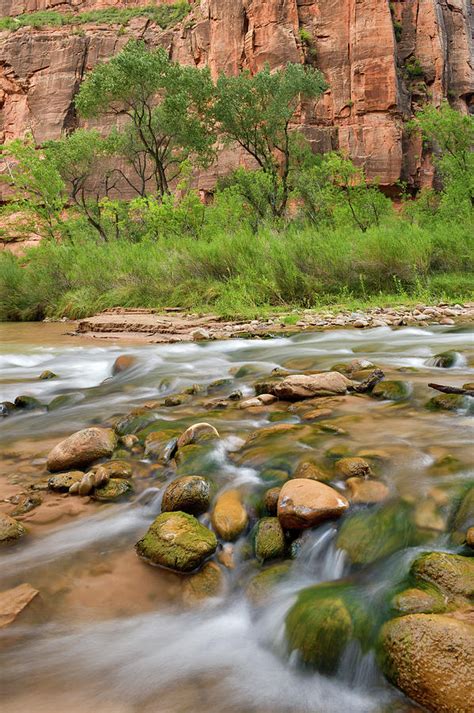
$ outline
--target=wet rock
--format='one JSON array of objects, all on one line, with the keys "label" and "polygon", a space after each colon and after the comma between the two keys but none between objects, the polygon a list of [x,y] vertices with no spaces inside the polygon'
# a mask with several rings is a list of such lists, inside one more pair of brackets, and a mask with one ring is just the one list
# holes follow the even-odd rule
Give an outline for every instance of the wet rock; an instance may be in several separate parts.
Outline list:
[{"label": "wet rock", "polygon": [[385,400],[389,400],[397,402],[403,401],[409,397],[411,393],[411,387],[407,382],[392,380],[383,380],[376,384],[371,393],[374,397]]},{"label": "wet rock", "polygon": [[466,543],[469,547],[474,548],[474,527],[471,527],[467,530],[466,535]]},{"label": "wet rock", "polygon": [[446,605],[442,595],[435,588],[431,587],[421,588],[413,587],[404,590],[395,595],[391,602],[393,609],[402,614],[429,613],[437,613],[445,611]]},{"label": "wet rock", "polygon": [[163,513],[156,518],[142,539],[137,543],[136,548],[138,554],[153,564],[162,566],[180,572],[189,572],[201,566],[207,558],[213,554],[217,547],[217,540],[215,534],[200,523],[194,516],[181,512]]},{"label": "wet rock", "polygon": [[283,530],[277,517],[266,517],[259,520],[255,526],[252,535],[253,539],[254,553],[257,559],[262,562],[273,559],[278,559],[283,557],[285,553],[285,539]]},{"label": "wet rock", "polygon": [[195,341],[200,341],[209,340],[211,337],[211,333],[207,330],[203,328],[198,328],[191,333],[191,338]]},{"label": "wet rock", "polygon": [[349,506],[347,499],[331,487],[322,483],[308,479],[293,479],[288,481],[282,486],[278,502],[278,517],[283,529],[303,529],[312,527],[326,520],[338,517],[346,511]]},{"label": "wet rock", "polygon": [[15,409],[15,404],[11,402],[6,401],[0,403],[0,417],[5,417],[11,414]]},{"label": "wet rock", "polygon": [[199,515],[207,511],[209,507],[212,494],[212,485],[209,480],[200,476],[185,476],[172,481],[167,487],[163,495],[161,508],[162,512],[181,511],[194,515]]},{"label": "wet rock", "polygon": [[432,410],[459,411],[459,412],[466,411],[469,407],[470,398],[461,394],[448,394],[440,393],[429,400],[426,407]]},{"label": "wet rock", "polygon": [[49,380],[58,378],[58,376],[53,372],[49,370],[45,370],[40,374],[38,378],[41,380]]},{"label": "wet rock", "polygon": [[195,606],[201,604],[210,598],[218,597],[222,594],[224,587],[224,578],[222,570],[215,562],[207,562],[200,571],[189,576],[186,580],[183,586],[183,601],[188,606]]},{"label": "wet rock", "polygon": [[291,566],[290,562],[283,562],[266,568],[261,571],[251,579],[246,589],[246,596],[254,606],[260,606],[266,602],[275,586],[282,582],[289,573]]},{"label": "wet rock", "polygon": [[124,479],[118,479],[112,478],[107,483],[100,487],[96,487],[92,494],[92,498],[95,500],[104,502],[115,501],[129,495],[132,491],[132,486],[130,482]]},{"label": "wet rock", "polygon": [[346,484],[350,491],[349,500],[355,504],[370,504],[379,503],[389,498],[390,494],[389,488],[385,484],[378,481],[368,480],[358,477],[352,477],[347,479]]},{"label": "wet rock", "polygon": [[239,403],[239,408],[243,409],[256,407],[260,407],[271,404],[277,401],[277,397],[272,394],[267,394],[263,393],[255,397],[247,399]]},{"label": "wet rock", "polygon": [[280,487],[274,487],[266,490],[263,501],[264,506],[269,515],[277,515],[277,510],[278,500],[281,489]]},{"label": "wet rock", "polygon": [[120,441],[124,447],[128,450],[132,450],[133,448],[139,444],[139,438],[134,434],[128,434],[128,435],[121,436]]},{"label": "wet rock", "polygon": [[93,467],[91,470],[95,474],[97,478],[105,480],[112,478],[128,479],[133,477],[133,467],[129,462],[122,460],[116,459],[105,462]]},{"label": "wet rock", "polygon": [[17,540],[26,534],[26,530],[23,525],[13,518],[3,513],[0,513],[0,544],[8,543]]},{"label": "wet rock", "polygon": [[470,620],[443,614],[414,614],[391,620],[384,625],[381,632],[381,665],[388,679],[414,701],[436,713],[470,713],[474,708],[474,688],[472,684],[472,667],[474,659],[474,626]]},{"label": "wet rock", "polygon": [[81,471],[69,471],[71,472],[58,473],[50,477],[48,481],[48,489],[58,492],[68,492],[71,487],[74,483],[80,483],[85,474]]},{"label": "wet rock", "polygon": [[229,569],[235,569],[235,557],[234,559],[235,552],[234,545],[230,543],[224,543],[218,550],[217,554],[217,558],[220,563],[225,567]]},{"label": "wet rock", "polygon": [[406,503],[396,502],[384,505],[370,512],[364,511],[357,512],[347,517],[340,527],[336,543],[338,548],[345,550],[350,560],[355,564],[369,564],[398,550],[416,543],[416,533],[412,518],[412,510]]},{"label": "wet rock", "polygon": [[457,365],[461,360],[461,356],[458,352],[452,351],[445,351],[447,352],[440,353],[436,355],[429,360],[429,364],[436,367],[441,368],[451,368]]},{"label": "wet rock", "polygon": [[112,367],[112,375],[116,375],[130,369],[137,364],[137,360],[135,356],[131,355],[124,354],[117,357]]},{"label": "wet rock", "polygon": [[308,479],[326,482],[330,480],[331,476],[327,473],[318,465],[310,461],[306,460],[299,463],[293,475],[293,478],[300,479]]},{"label": "wet rock", "polygon": [[234,541],[246,529],[248,522],[248,517],[247,512],[242,502],[240,491],[233,489],[224,492],[217,497],[212,514],[212,524],[218,536],[227,541]]},{"label": "wet rock", "polygon": [[299,594],[296,602],[287,614],[285,625],[289,651],[297,651],[302,662],[315,668],[325,674],[335,673],[348,642],[354,637],[362,637],[367,626],[365,613],[354,596],[351,588],[344,584],[337,583],[329,585],[319,585],[302,590]]},{"label": "wet rock", "polygon": [[117,444],[117,437],[112,429],[94,427],[84,429],[73,434],[56,445],[48,455],[47,464],[48,470],[52,472],[81,467],[88,465],[97,459],[110,456]]},{"label": "wet rock", "polygon": [[17,409],[26,410],[32,410],[39,409],[43,408],[43,404],[36,398],[32,396],[25,395],[21,395],[16,397],[14,401],[14,405]]},{"label": "wet rock", "polygon": [[366,478],[374,475],[368,462],[362,458],[358,457],[345,457],[336,461],[335,468],[337,475],[345,479],[354,477],[361,478]]},{"label": "wet rock", "polygon": [[19,615],[40,592],[27,583],[23,583],[11,589],[0,592],[0,628],[5,627],[15,621]]},{"label": "wet rock", "polygon": [[338,372],[327,372],[327,373],[308,375],[292,375],[275,384],[269,389],[269,393],[273,394],[280,399],[294,401],[310,398],[317,396],[329,396],[341,394],[345,394],[348,387],[352,382],[343,375]]},{"label": "wet rock", "polygon": [[163,405],[166,407],[173,407],[183,405],[191,400],[191,396],[183,393],[184,394],[178,394],[167,396],[164,400]]},{"label": "wet rock", "polygon": [[37,507],[42,504],[42,496],[35,494],[27,494],[20,497],[14,509],[11,513],[11,517],[15,517],[23,515],[29,512]]},{"label": "wet rock", "polygon": [[209,424],[204,422],[200,423],[196,423],[185,430],[179,437],[177,443],[177,447],[181,448],[187,445],[199,443],[211,439],[219,438],[219,434],[216,428]]},{"label": "wet rock", "polygon": [[414,513],[414,521],[417,527],[427,531],[440,532],[445,532],[447,525],[447,519],[443,514],[437,502],[431,498],[426,498],[416,503]]},{"label": "wet rock", "polygon": [[56,410],[60,408],[64,408],[73,404],[77,401],[77,396],[73,394],[61,394],[51,400],[47,406],[47,411],[52,411]]},{"label": "wet rock", "polygon": [[474,558],[459,555],[440,552],[431,552],[420,556],[413,563],[411,569],[412,576],[418,580],[436,586],[447,595],[451,597],[463,597],[474,601]]}]

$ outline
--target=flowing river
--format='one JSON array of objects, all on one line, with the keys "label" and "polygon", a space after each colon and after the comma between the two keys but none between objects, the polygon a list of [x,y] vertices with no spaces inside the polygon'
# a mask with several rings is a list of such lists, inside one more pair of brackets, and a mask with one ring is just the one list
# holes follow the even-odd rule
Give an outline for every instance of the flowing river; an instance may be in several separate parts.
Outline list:
[{"label": "flowing river", "polygon": [[[426,409],[426,404],[435,394],[427,382],[459,386],[474,381],[474,343],[466,326],[307,332],[283,338],[161,345],[97,342],[66,336],[67,324],[0,325],[0,401],[13,401],[20,393],[34,396],[44,405],[63,395],[59,408],[15,412],[0,421],[0,512],[11,513],[19,493],[38,492],[43,503],[19,517],[28,534],[17,543],[0,550],[0,591],[27,582],[41,593],[12,626],[0,630],[0,672],[4,713],[76,713],[96,710],[101,713],[311,713],[413,711],[419,709],[384,679],[373,648],[351,640],[332,676],[304,668],[296,652],[288,652],[284,620],[300,589],[323,582],[351,582],[377,618],[383,608],[384,595],[399,583],[421,550],[458,551],[447,535],[447,500],[452,489],[472,482],[472,419],[465,408],[457,412]],[[232,547],[233,567],[220,566],[226,583],[222,593],[198,607],[183,604],[182,587],[188,576],[151,566],[138,558],[133,547],[159,512],[163,487],[177,475],[174,468],[137,449],[128,456],[134,467],[134,494],[122,502],[106,503],[47,491],[46,455],[64,437],[91,424],[108,425],[151,400],[157,428],[182,431],[194,422],[209,421],[221,436],[207,449],[199,465],[219,488],[236,487],[243,491],[251,522],[247,531]],[[325,469],[331,469],[333,456],[361,455],[371,462],[390,492],[391,502],[409,507],[416,524],[424,533],[423,544],[401,541],[373,563],[354,563],[337,544],[342,519],[305,531],[291,551],[287,572],[258,607],[247,596],[249,583],[260,569],[248,551],[249,534],[265,489],[278,485],[303,457],[314,457]],[[296,374],[308,370],[323,371],[355,359],[367,360],[383,369],[387,378],[406,382],[407,396],[398,402],[358,394],[321,399],[327,416],[312,420],[302,409],[278,402],[258,409],[240,409],[226,397],[238,389],[244,398],[254,395],[253,384],[279,368]],[[291,424],[303,428],[277,431],[251,448],[243,447],[248,435],[276,424]],[[111,378],[113,363],[122,353],[136,357],[133,366]],[[456,352],[454,367],[444,370],[433,365],[434,354]],[[167,395],[191,392],[179,405],[164,406]],[[51,370],[59,378],[38,380],[42,371]],[[343,491],[344,483],[334,477],[331,483]]]}]

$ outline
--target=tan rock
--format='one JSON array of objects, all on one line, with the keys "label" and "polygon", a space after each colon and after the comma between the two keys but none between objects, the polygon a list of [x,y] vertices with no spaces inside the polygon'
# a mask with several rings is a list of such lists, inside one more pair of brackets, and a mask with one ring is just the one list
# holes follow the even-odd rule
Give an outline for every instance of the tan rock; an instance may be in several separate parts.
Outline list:
[{"label": "tan rock", "polygon": [[308,479],[293,479],[286,482],[282,487],[278,502],[278,516],[283,529],[303,529],[312,527],[327,519],[338,517],[349,508],[349,501],[334,489],[322,483]]},{"label": "tan rock", "polygon": [[438,713],[470,713],[474,708],[474,691],[472,671],[474,659],[474,626],[470,619],[439,614],[415,614],[393,619],[385,624],[381,633],[381,642],[384,654],[383,668],[390,680],[408,696],[429,710]]},{"label": "tan rock", "polygon": [[38,590],[34,589],[30,584],[25,583],[11,589],[0,592],[0,629],[12,623],[17,617],[39,593]]},{"label": "tan rock", "polygon": [[48,455],[47,464],[48,470],[52,472],[64,470],[71,468],[78,468],[86,466],[98,459],[104,457],[109,457],[112,453],[118,441],[113,429],[94,427],[84,429],[73,434],[56,445]]},{"label": "tan rock", "polygon": [[24,526],[15,519],[4,513],[0,513],[0,544],[2,544],[14,541],[26,534],[26,530]]},{"label": "tan rock", "polygon": [[238,490],[232,489],[224,492],[218,496],[212,514],[212,524],[218,536],[227,541],[234,541],[244,531],[248,523],[248,516],[241,499],[241,495]]},{"label": "tan rock", "polygon": [[277,513],[278,501],[281,489],[280,487],[274,487],[269,489],[265,492],[264,499],[264,504],[265,508],[270,515],[276,515]]},{"label": "tan rock", "polygon": [[330,475],[325,472],[317,465],[311,461],[301,461],[298,465],[293,474],[293,478],[297,478],[310,479],[324,482],[330,480]]},{"label": "tan rock", "polygon": [[218,438],[219,436],[217,429],[208,423],[202,422],[203,423],[198,423],[191,426],[182,433],[178,439],[176,447],[181,448],[187,445],[193,444],[209,438]]},{"label": "tan rock", "polygon": [[271,394],[260,394],[258,396],[244,400],[239,403],[239,408],[245,409],[246,408],[259,407],[272,404],[273,402],[277,401],[277,397]]},{"label": "tan rock", "polygon": [[297,375],[289,376],[274,385],[271,392],[280,399],[289,400],[300,400],[310,398],[317,396],[328,396],[332,395],[345,394],[348,387],[352,382],[343,375],[338,372],[329,372],[325,373],[310,375]]},{"label": "tan rock", "polygon": [[383,483],[378,481],[368,480],[356,477],[347,478],[346,484],[350,491],[349,499],[352,503],[369,504],[381,502],[389,497],[390,493],[389,488]]},{"label": "tan rock", "polygon": [[222,593],[224,585],[224,581],[222,569],[214,562],[209,562],[204,565],[200,571],[189,576],[183,584],[183,602],[188,606],[194,606],[205,603],[206,599],[217,597]]},{"label": "tan rock", "polygon": [[474,527],[472,527],[467,530],[466,535],[466,543],[469,547],[474,548]]},{"label": "tan rock", "polygon": [[116,375],[123,372],[128,370],[134,366],[137,362],[136,357],[132,355],[128,355],[120,355],[115,361],[112,367],[112,375]]},{"label": "tan rock", "polygon": [[335,466],[336,473],[342,478],[359,477],[368,477],[373,475],[371,468],[368,462],[359,457],[345,457],[336,461]]}]

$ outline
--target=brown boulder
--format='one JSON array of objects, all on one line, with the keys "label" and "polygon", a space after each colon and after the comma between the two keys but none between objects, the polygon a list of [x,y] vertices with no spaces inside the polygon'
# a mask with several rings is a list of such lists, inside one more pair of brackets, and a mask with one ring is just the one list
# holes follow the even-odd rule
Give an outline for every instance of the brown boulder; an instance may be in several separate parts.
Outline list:
[{"label": "brown boulder", "polygon": [[78,468],[86,466],[98,459],[104,457],[109,457],[112,453],[118,441],[113,429],[94,427],[84,429],[73,434],[56,445],[48,455],[47,464],[48,470],[52,472],[64,470],[71,468]]},{"label": "brown boulder", "polygon": [[363,478],[353,477],[347,479],[346,484],[350,491],[349,499],[352,503],[369,504],[378,503],[388,498],[390,494],[389,488],[385,484],[378,481],[368,480]]},{"label": "brown boulder", "polygon": [[274,384],[271,388],[271,392],[280,399],[294,401],[321,396],[328,396],[345,394],[348,387],[352,382],[343,375],[338,372],[328,372],[324,373],[311,375],[292,375],[287,377],[280,382]]},{"label": "brown boulder", "polygon": [[116,375],[123,372],[128,370],[136,365],[137,359],[133,355],[120,355],[115,361],[112,367],[112,375]]},{"label": "brown boulder", "polygon": [[303,529],[315,526],[325,520],[340,516],[348,509],[349,503],[346,498],[339,493],[333,488],[320,482],[308,479],[291,479],[282,486],[278,502],[278,516],[283,529]]}]

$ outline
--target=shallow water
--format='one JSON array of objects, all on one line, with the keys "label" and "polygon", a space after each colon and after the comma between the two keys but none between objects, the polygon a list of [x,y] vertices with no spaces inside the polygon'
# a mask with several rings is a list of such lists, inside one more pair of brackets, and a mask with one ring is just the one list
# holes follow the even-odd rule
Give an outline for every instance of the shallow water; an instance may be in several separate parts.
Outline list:
[{"label": "shallow water", "polygon": [[[126,503],[102,505],[67,496],[48,499],[23,519],[30,532],[22,542],[0,553],[0,590],[27,581],[40,590],[41,599],[0,635],[0,669],[6,692],[4,710],[13,713],[98,710],[102,713],[270,713],[326,713],[404,710],[403,698],[382,679],[372,652],[363,654],[355,644],[348,647],[335,678],[302,671],[295,656],[287,656],[283,621],[297,591],[306,585],[353,577],[376,608],[384,591],[404,576],[417,548],[401,550],[364,571],[356,571],[335,543],[339,523],[327,524],[305,534],[288,578],[275,589],[268,606],[255,610],[242,594],[248,577],[255,572],[236,546],[237,569],[226,571],[226,595],[196,611],[184,609],[180,599],[183,577],[145,565],[136,556],[132,547],[159,511],[163,485],[173,474],[142,457],[135,474],[135,496]],[[228,376],[232,380],[205,397],[198,395],[185,405],[157,410],[157,419],[184,427],[196,421],[209,420],[223,437],[209,453],[204,465],[220,486],[239,485],[250,496],[262,492],[262,471],[274,460],[324,454],[327,449],[345,445],[352,453],[384,451],[383,478],[394,495],[419,503],[435,488],[472,478],[472,420],[468,415],[428,411],[423,406],[434,393],[426,386],[429,381],[459,385],[474,381],[472,332],[465,328],[343,330],[300,334],[290,338],[141,346],[85,341],[65,335],[68,325],[0,325],[0,401],[13,399],[19,394],[35,395],[43,404],[62,394],[72,395],[73,403],[55,411],[32,411],[0,421],[1,491],[5,498],[46,479],[45,457],[50,447],[63,436],[92,423],[104,423],[144,403]],[[355,358],[365,358],[383,367],[389,377],[411,382],[411,399],[400,404],[353,396],[324,401],[334,411],[326,422],[343,430],[343,434],[317,431],[312,423],[307,424],[308,436],[298,441],[290,432],[249,453],[241,448],[246,436],[277,421],[305,424],[298,410],[286,411],[277,406],[252,412],[232,408],[206,411],[202,401],[238,390],[251,395],[253,382],[276,368],[324,370]],[[455,367],[446,371],[429,365],[433,354],[453,349],[461,355]],[[113,362],[122,353],[137,356],[134,368],[110,379]],[[455,473],[436,466],[446,455],[458,460]],[[447,539],[434,530],[429,548],[446,548]],[[58,374],[58,379],[40,382],[37,377],[45,368]],[[232,376],[244,364],[252,373],[239,379]],[[11,503],[0,503],[3,512],[11,512]]]}]

